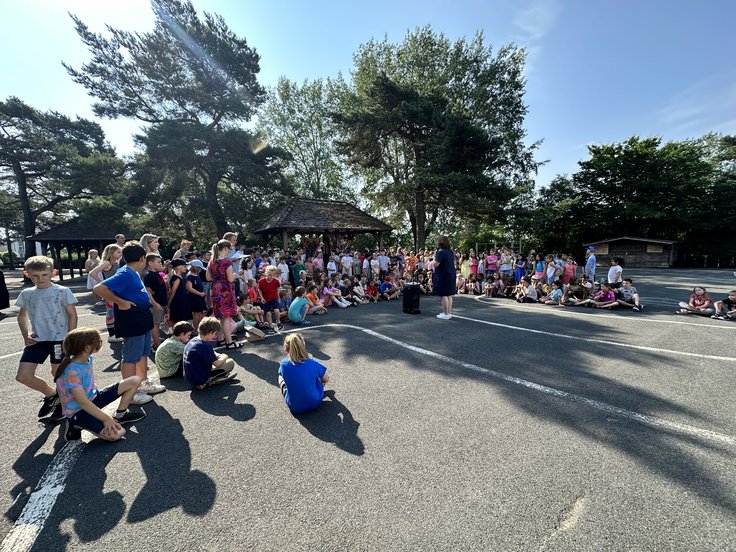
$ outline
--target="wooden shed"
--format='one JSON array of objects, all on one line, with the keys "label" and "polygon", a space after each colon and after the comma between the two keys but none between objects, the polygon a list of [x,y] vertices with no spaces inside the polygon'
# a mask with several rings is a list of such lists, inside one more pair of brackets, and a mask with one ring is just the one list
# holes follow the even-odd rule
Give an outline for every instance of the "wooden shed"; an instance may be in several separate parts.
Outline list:
[{"label": "wooden shed", "polygon": [[340,238],[352,238],[357,235],[367,233],[373,235],[380,244],[383,233],[393,230],[390,226],[347,202],[299,198],[293,198],[284,207],[273,215],[253,232],[260,234],[265,243],[274,236],[281,236],[284,249],[287,249],[288,238],[296,234],[322,236],[328,253],[338,244]]},{"label": "wooden shed", "polygon": [[630,268],[667,268],[673,265],[675,258],[675,241],[637,237],[624,236],[616,238],[598,241],[585,244],[586,248],[590,246],[595,247],[596,262],[603,265],[610,265],[610,260],[615,257],[623,258],[623,266]]}]

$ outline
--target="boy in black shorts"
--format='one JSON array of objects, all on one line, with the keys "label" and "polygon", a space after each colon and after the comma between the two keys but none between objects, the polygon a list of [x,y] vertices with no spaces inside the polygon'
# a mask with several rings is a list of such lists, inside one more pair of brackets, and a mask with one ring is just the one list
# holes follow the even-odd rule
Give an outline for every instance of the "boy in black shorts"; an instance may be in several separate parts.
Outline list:
[{"label": "boy in black shorts", "polygon": [[728,293],[728,297],[714,303],[715,310],[715,314],[710,317],[714,319],[729,320],[736,318],[736,290],[733,290]]},{"label": "boy in black shorts", "polygon": [[20,309],[17,320],[25,345],[17,371],[16,380],[30,388],[43,394],[42,404],[37,417],[42,418],[51,414],[51,419],[57,420],[64,419],[57,391],[48,381],[36,375],[37,366],[43,363],[50,357],[52,372],[57,368],[63,358],[62,341],[68,332],[76,328],[78,319],[75,305],[77,300],[69,289],[54,283],[51,278],[56,272],[53,266],[53,260],[44,256],[36,256],[28,258],[24,265],[24,274],[34,283],[33,287],[22,290],[15,303]]}]

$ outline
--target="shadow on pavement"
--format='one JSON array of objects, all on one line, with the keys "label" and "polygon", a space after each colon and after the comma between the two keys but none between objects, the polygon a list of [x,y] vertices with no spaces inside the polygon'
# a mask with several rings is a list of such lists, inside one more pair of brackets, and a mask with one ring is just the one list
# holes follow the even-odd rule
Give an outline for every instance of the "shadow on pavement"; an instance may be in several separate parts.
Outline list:
[{"label": "shadow on pavement", "polygon": [[[133,524],[148,520],[161,513],[176,508],[193,517],[202,517],[212,509],[216,496],[216,484],[210,476],[199,470],[191,470],[191,451],[189,442],[184,438],[182,424],[154,401],[144,406],[147,419],[132,427],[140,432],[128,431],[127,438],[117,443],[108,443],[98,439],[89,443],[68,478],[66,490],[60,496],[35,544],[34,549],[47,551],[66,550],[71,539],[59,529],[67,519],[73,520],[74,531],[81,542],[93,542],[118,525],[125,518],[126,498],[118,491],[104,492],[108,465],[118,453],[135,453],[145,476],[145,482],[128,509],[126,522]],[[128,475],[134,477],[137,470],[133,468]],[[120,477],[119,466],[114,472],[116,477]]]},{"label": "shadow on pavement", "polygon": [[217,416],[228,416],[237,421],[247,421],[253,419],[256,413],[255,407],[250,404],[236,404],[238,394],[246,390],[236,379],[229,382],[218,385],[202,390],[192,390],[190,395],[193,403],[202,410],[210,414]]},{"label": "shadow on pavement", "polygon": [[334,444],[339,448],[353,455],[360,456],[364,454],[365,450],[363,442],[357,435],[360,424],[353,417],[349,409],[335,397],[335,390],[325,390],[325,398],[320,407],[310,412],[293,415],[312,435],[323,441]]}]

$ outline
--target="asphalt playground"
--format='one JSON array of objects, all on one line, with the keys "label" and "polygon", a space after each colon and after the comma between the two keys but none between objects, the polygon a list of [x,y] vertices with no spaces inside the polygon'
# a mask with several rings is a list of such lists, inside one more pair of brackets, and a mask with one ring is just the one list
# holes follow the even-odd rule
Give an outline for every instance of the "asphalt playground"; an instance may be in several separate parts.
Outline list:
[{"label": "asphalt playground", "polygon": [[[143,407],[148,418],[130,427],[126,440],[113,444],[90,439],[66,445],[62,426],[36,423],[37,396],[13,380],[22,345],[14,314],[0,322],[0,463],[0,550],[272,551],[563,550],[736,550],[736,322],[673,315],[678,300],[686,300],[693,285],[704,285],[715,299],[736,286],[731,270],[631,270],[624,274],[633,278],[647,308],[641,313],[521,305],[509,300],[457,297],[452,321],[438,321],[439,299],[422,297],[421,315],[402,314],[400,301],[330,311],[303,331],[310,352],[327,366],[331,377],[323,405],[315,412],[295,417],[284,406],[277,387],[277,365],[283,355],[280,335],[247,346],[235,353],[237,380],[200,392],[192,392],[183,380],[163,380],[170,389]],[[99,388],[119,378],[120,347],[105,345],[94,359]],[[104,316],[78,282],[80,324],[104,330]]]}]

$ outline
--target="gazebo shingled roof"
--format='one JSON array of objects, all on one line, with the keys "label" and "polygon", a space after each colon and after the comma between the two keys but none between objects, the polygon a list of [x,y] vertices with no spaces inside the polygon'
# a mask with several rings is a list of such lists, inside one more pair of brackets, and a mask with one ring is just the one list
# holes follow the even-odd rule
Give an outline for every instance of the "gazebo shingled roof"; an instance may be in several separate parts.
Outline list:
[{"label": "gazebo shingled roof", "polygon": [[291,232],[318,233],[327,231],[334,232],[366,233],[392,231],[391,227],[382,221],[364,212],[348,202],[297,198],[291,200],[279,211],[273,215],[254,232],[259,234],[269,233],[273,234],[284,229]]},{"label": "gazebo shingled roof", "polygon": [[341,235],[354,236],[358,234],[369,233],[373,235],[380,244],[382,232],[389,232],[393,229],[387,224],[347,202],[301,198],[293,198],[283,208],[273,215],[253,232],[261,234],[265,242],[274,235],[281,235],[284,249],[287,248],[289,234],[321,234],[325,239],[328,254],[331,246],[327,243],[330,235]]}]

